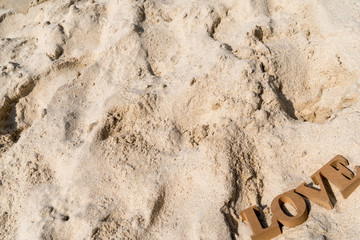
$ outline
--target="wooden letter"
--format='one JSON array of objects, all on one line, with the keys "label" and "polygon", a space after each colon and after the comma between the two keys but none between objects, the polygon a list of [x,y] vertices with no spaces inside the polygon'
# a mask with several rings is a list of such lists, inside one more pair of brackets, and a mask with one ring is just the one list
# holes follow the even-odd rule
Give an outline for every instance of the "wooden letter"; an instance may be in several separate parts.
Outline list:
[{"label": "wooden letter", "polygon": [[353,172],[346,167],[349,165],[348,161],[340,155],[337,155],[318,171],[321,175],[325,177],[337,187],[339,188],[342,195],[346,199],[360,184],[360,168],[356,165],[356,176],[354,176]]},{"label": "wooden letter", "polygon": [[[306,221],[308,217],[308,212],[307,208],[306,203],[303,197],[302,197],[293,190],[291,190],[280,195],[275,198],[274,199],[271,204],[271,209],[274,216],[279,222],[286,226],[290,227],[294,227]],[[295,216],[291,216],[284,212],[281,206],[286,203],[289,203],[296,209],[297,213]]]},{"label": "wooden letter", "polygon": [[334,207],[329,195],[329,192],[332,191],[330,186],[324,183],[324,181],[328,182],[327,181],[323,176],[321,176],[319,172],[317,172],[311,176],[311,178],[316,185],[320,185],[320,190],[315,189],[308,186],[305,182],[303,183],[295,189],[296,192],[306,197],[310,200],[326,208],[331,209]]},{"label": "wooden letter", "polygon": [[281,234],[281,230],[279,224],[275,218],[273,216],[271,226],[267,227],[268,228],[263,228],[256,213],[259,213],[259,209],[255,206],[253,206],[249,208],[244,210],[240,213],[241,216],[243,221],[248,221],[253,233],[252,237],[251,235],[252,240],[266,240],[271,239]]}]

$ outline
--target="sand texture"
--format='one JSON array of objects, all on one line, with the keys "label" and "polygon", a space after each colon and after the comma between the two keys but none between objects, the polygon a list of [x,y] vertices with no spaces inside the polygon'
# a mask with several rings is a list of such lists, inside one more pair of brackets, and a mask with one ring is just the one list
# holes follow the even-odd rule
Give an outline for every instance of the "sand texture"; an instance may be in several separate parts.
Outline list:
[{"label": "sand texture", "polygon": [[[360,163],[360,2],[356,0],[314,0],[296,1],[274,0],[68,0],[0,0],[0,240],[80,240],[84,239],[205,240],[250,240],[250,226],[239,218],[240,211],[253,205],[262,206],[269,222],[271,200],[278,195],[295,188],[303,182],[311,182],[310,176],[338,153],[348,159],[352,169]],[[347,199],[343,199],[334,186],[337,203],[332,211],[311,202],[308,221],[294,228],[283,227],[283,234],[275,239],[312,240],[358,240],[360,235],[360,187]]]}]

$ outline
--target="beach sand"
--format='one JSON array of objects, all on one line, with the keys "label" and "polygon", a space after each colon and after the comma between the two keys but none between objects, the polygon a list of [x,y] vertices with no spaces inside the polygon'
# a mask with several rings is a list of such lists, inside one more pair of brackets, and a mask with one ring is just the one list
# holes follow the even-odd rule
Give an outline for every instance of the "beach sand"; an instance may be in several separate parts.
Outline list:
[{"label": "beach sand", "polygon": [[[282,0],[204,1],[178,0],[108,0],[58,0],[0,0],[0,239],[41,240],[96,239],[221,239],[251,239],[251,228],[239,218],[240,211],[254,205],[262,206],[269,223],[271,218],[270,205],[273,198],[306,182],[311,182],[310,176],[338,153],[349,160],[351,169],[360,164],[360,109],[359,101],[360,73],[360,2],[353,0],[286,1]],[[310,216],[305,223],[293,228],[283,227],[283,233],[275,239],[337,239],[358,240],[360,233],[360,188],[347,199],[342,198],[337,188],[333,187],[337,201],[334,210],[328,210],[310,201]]]}]

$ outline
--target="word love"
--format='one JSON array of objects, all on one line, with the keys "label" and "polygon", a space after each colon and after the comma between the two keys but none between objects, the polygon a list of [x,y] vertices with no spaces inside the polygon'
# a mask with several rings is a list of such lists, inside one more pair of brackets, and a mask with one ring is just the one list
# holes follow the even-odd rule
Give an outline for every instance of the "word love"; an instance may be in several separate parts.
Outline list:
[{"label": "word love", "polygon": [[[352,192],[360,185],[360,167],[356,166],[356,176],[354,176],[353,172],[347,168],[349,164],[347,160],[338,154],[324,166],[310,177],[315,185],[319,185],[319,189],[312,188],[304,182],[295,189],[284,193],[274,198],[271,204],[272,218],[271,226],[264,228],[262,225],[258,217],[260,212],[256,205],[244,210],[240,213],[242,220],[248,222],[253,232],[252,240],[266,240],[271,239],[281,234],[280,224],[289,227],[295,227],[305,222],[308,217],[308,210],[304,197],[326,208],[331,209],[334,207],[331,187],[329,183],[330,182],[338,188],[345,199],[349,197]],[[285,202],[291,204],[296,210],[296,215],[291,215],[284,207]]]}]

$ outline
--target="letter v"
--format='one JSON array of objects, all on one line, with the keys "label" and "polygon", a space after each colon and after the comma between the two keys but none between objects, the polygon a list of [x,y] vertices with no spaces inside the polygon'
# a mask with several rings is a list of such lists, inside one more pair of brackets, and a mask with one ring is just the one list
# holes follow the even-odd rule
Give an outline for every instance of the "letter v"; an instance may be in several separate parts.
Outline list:
[{"label": "letter v", "polygon": [[317,172],[311,176],[311,178],[316,185],[320,185],[320,190],[309,187],[305,182],[303,183],[295,189],[296,192],[304,196],[318,204],[324,207],[329,209],[333,209],[335,207],[334,206],[330,198],[329,193],[332,193],[331,187],[328,183],[327,179],[324,177],[318,172]]}]

